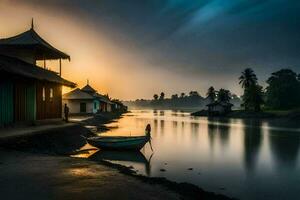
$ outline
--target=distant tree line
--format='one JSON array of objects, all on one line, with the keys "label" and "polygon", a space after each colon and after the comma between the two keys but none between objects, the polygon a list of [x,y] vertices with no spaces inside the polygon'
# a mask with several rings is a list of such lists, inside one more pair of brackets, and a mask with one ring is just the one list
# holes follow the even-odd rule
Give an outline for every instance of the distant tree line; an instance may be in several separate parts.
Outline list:
[{"label": "distant tree line", "polygon": [[217,101],[220,102],[228,103],[233,100],[238,98],[237,96],[233,94],[233,96],[229,90],[221,88],[219,91],[216,91],[212,85],[208,90],[206,96],[210,103]]},{"label": "distant tree line", "polygon": [[300,108],[300,75],[289,69],[282,69],[271,74],[271,75],[266,82],[267,86],[264,88],[258,83],[258,79],[254,71],[250,68],[246,68],[241,74],[238,79],[240,84],[243,89],[243,93],[240,99],[236,94],[232,94],[229,90],[222,88],[216,91],[213,86],[209,87],[205,97],[203,97],[196,91],[190,91],[187,95],[183,92],[179,94],[172,94],[168,99],[164,92],[153,95],[153,99],[149,100],[141,99],[131,102],[126,102],[127,105],[131,105],[143,107],[175,108],[178,107],[201,107],[203,108],[208,104],[215,101],[231,103],[237,108],[241,106],[246,110],[259,112],[263,109],[275,109],[279,110],[288,109]]},{"label": "distant tree line", "polygon": [[148,104],[149,106],[158,107],[196,107],[202,105],[202,102],[204,98],[196,91],[190,91],[188,95],[184,94],[186,93],[181,93],[180,95],[176,94],[172,94],[170,98],[166,98],[164,92],[161,92],[160,95],[156,94],[153,95],[153,99],[149,101],[148,99]]},{"label": "distant tree line", "polygon": [[211,87],[212,91],[209,97],[204,97],[200,95],[197,91],[193,91],[193,90],[188,93],[187,94],[183,92],[179,94],[172,94],[169,98],[167,97],[166,96],[164,92],[159,93],[153,95],[153,99],[149,100],[143,99],[138,99],[132,102],[126,102],[126,105],[133,106],[141,107],[162,108],[203,108],[209,103],[214,100],[220,100],[229,102],[229,101],[238,107],[239,107],[241,102],[240,97],[239,99],[237,95],[231,94],[230,90],[220,89],[219,91],[215,91],[213,87]]}]

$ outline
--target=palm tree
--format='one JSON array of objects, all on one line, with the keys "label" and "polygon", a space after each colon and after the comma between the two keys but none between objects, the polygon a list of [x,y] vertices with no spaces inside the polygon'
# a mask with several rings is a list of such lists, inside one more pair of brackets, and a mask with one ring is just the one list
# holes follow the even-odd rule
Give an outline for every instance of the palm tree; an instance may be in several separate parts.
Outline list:
[{"label": "palm tree", "polygon": [[171,97],[171,99],[178,99],[178,94],[173,94]]},{"label": "palm tree", "polygon": [[231,99],[231,95],[229,90],[226,90],[221,88],[218,93],[218,97],[217,97],[219,102],[224,102],[229,103],[230,99]]},{"label": "palm tree", "polygon": [[190,98],[191,97],[199,96],[199,93],[196,91],[190,91],[189,94]]},{"label": "palm tree", "polygon": [[214,88],[215,87],[210,86],[212,87],[209,87],[209,88],[206,95],[207,95],[207,98],[212,102],[214,102],[216,98],[216,92]]},{"label": "palm tree", "polygon": [[263,87],[257,84],[258,85],[254,85],[248,88],[246,93],[244,94],[243,98],[245,106],[247,109],[251,108],[255,111],[257,112],[261,111],[261,106],[264,102],[263,95],[264,97]]},{"label": "palm tree", "polygon": [[[239,78],[239,84],[241,84],[244,89],[243,100],[243,104],[245,108],[245,110],[249,110],[249,109],[254,102],[251,101],[254,99],[253,94],[254,96],[253,90],[250,93],[251,87],[252,89],[257,85],[257,78],[254,72],[251,68],[246,68],[242,73],[242,74]],[[249,96],[253,95],[252,96],[252,97]]]},{"label": "palm tree", "polygon": [[164,99],[165,95],[165,93],[163,92],[161,92],[159,99],[162,100]]},{"label": "palm tree", "polygon": [[185,93],[181,93],[180,97],[183,98],[185,97]]},{"label": "palm tree", "polygon": [[251,68],[246,68],[242,73],[242,74],[239,78],[239,84],[243,85],[242,86],[242,88],[246,89],[253,85],[256,85],[257,83],[257,78],[254,72]]},{"label": "palm tree", "polygon": [[156,94],[153,95],[154,100],[158,100],[158,95]]}]

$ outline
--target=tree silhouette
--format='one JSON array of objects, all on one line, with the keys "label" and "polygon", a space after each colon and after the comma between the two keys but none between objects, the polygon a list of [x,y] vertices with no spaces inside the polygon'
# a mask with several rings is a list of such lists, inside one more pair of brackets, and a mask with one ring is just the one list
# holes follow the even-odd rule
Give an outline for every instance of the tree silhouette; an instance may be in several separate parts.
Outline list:
[{"label": "tree silhouette", "polygon": [[158,100],[158,95],[156,94],[153,95],[154,100]]},{"label": "tree silhouette", "polygon": [[189,94],[190,97],[196,97],[200,96],[198,92],[196,91],[190,91]]},{"label": "tree silhouette", "polygon": [[231,98],[230,92],[231,91],[227,90],[221,88],[218,93],[218,94],[217,98],[219,102],[224,102],[229,103],[229,102]]},{"label": "tree silhouette", "polygon": [[257,83],[257,78],[254,72],[251,68],[246,68],[242,73],[242,74],[239,78],[239,84],[243,85],[242,86],[242,88],[246,89],[250,87],[252,85],[258,84]]},{"label": "tree silhouette", "polygon": [[183,98],[185,97],[185,93],[181,93],[180,97]]},{"label": "tree silhouette", "polygon": [[267,103],[268,106],[272,108],[279,109],[287,109],[299,106],[300,104],[300,86],[299,75],[298,75],[293,71],[289,69],[282,69],[278,71],[273,73],[272,73],[271,77],[267,80],[268,85],[266,89]]},{"label": "tree silhouette", "polygon": [[257,85],[253,85],[248,88],[247,89],[243,97],[244,102],[246,102],[248,108],[253,108],[255,112],[256,111],[261,111],[261,106],[264,102],[263,95],[264,97],[263,89],[261,85],[255,84]]},{"label": "tree silhouette", "polygon": [[173,99],[178,99],[178,94],[174,94],[171,96],[171,99],[175,100]]},{"label": "tree silhouette", "polygon": [[258,111],[260,110],[260,106],[262,103],[262,87],[257,84],[257,79],[256,75],[252,69],[250,68],[246,68],[242,73],[242,74],[239,78],[239,84],[243,86],[241,87],[244,88],[243,101],[243,105],[245,108],[245,110],[249,110],[250,108],[254,108],[254,110]]},{"label": "tree silhouette", "polygon": [[164,100],[165,94],[164,92],[161,92],[159,99],[162,100]]},{"label": "tree silhouette", "polygon": [[214,102],[216,98],[216,92],[214,88],[215,87],[210,86],[212,87],[209,87],[209,88],[206,95],[207,95],[207,98],[212,102]]}]

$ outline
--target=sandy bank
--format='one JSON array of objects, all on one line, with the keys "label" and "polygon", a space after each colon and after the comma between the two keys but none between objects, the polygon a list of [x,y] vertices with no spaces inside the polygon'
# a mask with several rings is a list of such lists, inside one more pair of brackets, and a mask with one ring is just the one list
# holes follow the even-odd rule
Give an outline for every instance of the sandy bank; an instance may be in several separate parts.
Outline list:
[{"label": "sandy bank", "polygon": [[120,173],[116,170],[91,161],[66,157],[40,155],[13,151],[2,150],[0,152],[1,163],[0,166],[0,186],[1,198],[6,199],[33,199],[31,200],[62,199],[66,200],[71,199],[91,200],[96,199],[180,199],[179,195],[159,185],[154,185],[146,184],[132,177]]},{"label": "sandy bank", "polygon": [[20,137],[2,142],[0,152],[0,174],[1,178],[0,183],[0,191],[3,197],[10,199],[116,199],[220,199],[229,199],[227,197],[204,191],[198,187],[190,184],[184,183],[179,184],[162,178],[150,178],[137,175],[129,168],[103,161],[74,158],[67,156],[77,150],[86,143],[81,135],[87,136],[92,133],[82,125],[97,125],[98,128],[103,128],[103,124],[121,115],[111,115],[106,117],[98,116],[74,126],[44,131],[40,134],[36,134],[25,137]]}]

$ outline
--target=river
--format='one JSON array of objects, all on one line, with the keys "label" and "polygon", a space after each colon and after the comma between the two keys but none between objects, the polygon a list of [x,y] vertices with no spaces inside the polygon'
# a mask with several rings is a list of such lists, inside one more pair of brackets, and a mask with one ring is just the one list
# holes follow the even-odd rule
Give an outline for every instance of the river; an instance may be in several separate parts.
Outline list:
[{"label": "river", "polygon": [[245,200],[255,199],[259,200],[274,199],[297,199],[300,189],[300,158],[299,154],[300,138],[300,123],[286,120],[254,120],[232,119],[209,119],[205,117],[191,117],[189,112],[165,110],[133,110],[122,118],[107,125],[112,128],[103,135],[143,135],[146,124],[150,123],[152,127],[152,141],[153,153],[148,143],[141,151],[141,155],[137,153],[122,155],[103,154],[104,158],[113,162],[132,167],[140,174],[153,177],[165,177],[173,181],[192,183],[206,190]]}]

